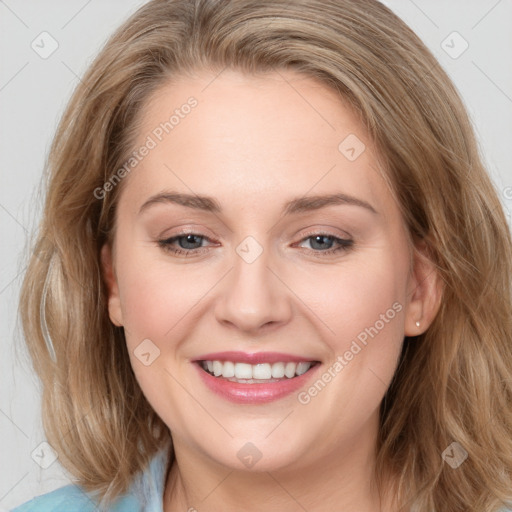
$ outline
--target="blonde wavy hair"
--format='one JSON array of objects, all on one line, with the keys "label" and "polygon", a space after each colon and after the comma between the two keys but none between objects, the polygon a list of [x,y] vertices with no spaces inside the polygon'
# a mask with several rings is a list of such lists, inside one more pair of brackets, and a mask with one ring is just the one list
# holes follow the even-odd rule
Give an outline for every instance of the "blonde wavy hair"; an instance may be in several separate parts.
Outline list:
[{"label": "blonde wavy hair", "polygon": [[[35,369],[42,382],[43,424],[48,441],[59,454],[61,463],[84,489],[110,501],[126,491],[135,476],[170,438],[170,431],[145,399],[132,371],[122,330],[110,323],[99,255],[102,245],[112,241],[117,202],[123,182],[98,201],[93,191],[107,183],[132,153],[142,111],[151,94],[166,83],[194,70],[231,68],[247,73],[291,69],[316,79],[338,92],[357,112],[384,163],[386,175],[398,200],[412,238],[425,243],[444,285],[441,307],[432,325],[419,337],[405,339],[399,366],[381,407],[376,476],[391,468],[399,475],[396,499],[397,510],[421,512],[493,512],[508,502],[512,493],[512,241],[500,201],[482,162],[471,123],[457,89],[428,49],[403,21],[377,0],[151,0],[131,16],[108,41],[78,85],[60,122],[47,162],[47,193],[40,227],[22,287],[20,309],[23,331]],[[470,454],[456,471],[443,462],[441,454],[455,440]]]}]

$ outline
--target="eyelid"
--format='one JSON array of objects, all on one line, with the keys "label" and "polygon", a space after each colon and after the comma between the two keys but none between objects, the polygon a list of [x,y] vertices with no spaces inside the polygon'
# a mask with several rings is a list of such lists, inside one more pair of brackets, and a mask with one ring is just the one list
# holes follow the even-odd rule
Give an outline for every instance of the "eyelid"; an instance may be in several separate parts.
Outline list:
[{"label": "eyelid", "polygon": [[[349,233],[345,231],[338,233],[331,232],[329,228],[315,227],[317,228],[307,227],[305,232],[299,230],[293,238],[300,236],[300,241],[309,236],[322,235],[340,239],[344,237],[347,239],[353,239],[353,236]],[[205,228],[201,227],[196,231],[189,224],[189,226],[178,228],[178,231],[174,232],[170,235],[166,236],[162,235],[157,236],[158,240],[163,241],[182,236],[193,235],[203,238],[211,242],[215,241],[215,237],[204,233]],[[339,228],[331,228],[335,229],[339,230]],[[282,240],[284,237],[281,237]]]},{"label": "eyelid", "polygon": [[[203,226],[203,224],[197,224],[191,223],[175,228],[167,228],[160,233],[154,237],[160,240],[164,240],[179,236],[184,236],[190,234],[200,236],[206,238],[210,240],[214,240],[215,236],[211,232],[211,231]],[[166,233],[172,233],[170,234],[164,234]]]},{"label": "eyelid", "polygon": [[315,225],[314,227],[309,227],[305,228],[299,232],[300,236],[304,237],[318,235],[324,235],[331,236],[336,238],[340,238],[344,237],[349,238],[354,238],[351,234],[339,228],[332,226],[324,227]]}]

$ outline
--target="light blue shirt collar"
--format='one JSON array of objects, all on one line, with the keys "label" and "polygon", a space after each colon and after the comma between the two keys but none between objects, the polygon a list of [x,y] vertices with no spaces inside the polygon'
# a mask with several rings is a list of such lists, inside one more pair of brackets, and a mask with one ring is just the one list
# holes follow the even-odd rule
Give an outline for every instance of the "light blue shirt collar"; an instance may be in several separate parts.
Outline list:
[{"label": "light blue shirt collar", "polygon": [[138,474],[130,488],[129,492],[137,501],[140,505],[140,510],[146,512],[163,512],[163,497],[166,477],[171,451],[171,444],[169,443],[154,456],[146,470]]}]

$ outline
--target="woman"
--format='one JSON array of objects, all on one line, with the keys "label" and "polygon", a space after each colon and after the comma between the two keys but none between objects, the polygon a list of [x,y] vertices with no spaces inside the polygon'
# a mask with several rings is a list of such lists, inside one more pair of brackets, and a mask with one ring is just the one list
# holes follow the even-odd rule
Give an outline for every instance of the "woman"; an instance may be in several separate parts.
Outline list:
[{"label": "woman", "polygon": [[43,417],[47,439],[77,483],[33,500],[16,510],[217,510],[505,511],[512,500],[512,411],[511,239],[500,202],[479,156],[471,124],[453,84],[415,34],[387,8],[375,1],[155,1],[143,5],[111,38],[78,87],[61,122],[50,154],[48,194],[38,244],[22,286],[21,311],[26,340],[43,386]]}]

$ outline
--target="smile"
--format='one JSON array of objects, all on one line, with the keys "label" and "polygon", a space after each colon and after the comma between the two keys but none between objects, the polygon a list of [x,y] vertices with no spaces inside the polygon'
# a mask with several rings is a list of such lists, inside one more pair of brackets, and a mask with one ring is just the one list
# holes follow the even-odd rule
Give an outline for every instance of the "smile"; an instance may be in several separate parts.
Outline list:
[{"label": "smile", "polygon": [[254,404],[266,403],[283,398],[295,392],[306,385],[321,365],[319,361],[291,355],[265,352],[254,354],[249,354],[241,352],[224,352],[205,355],[193,361],[199,372],[200,379],[210,391],[223,398],[235,403]]}]

